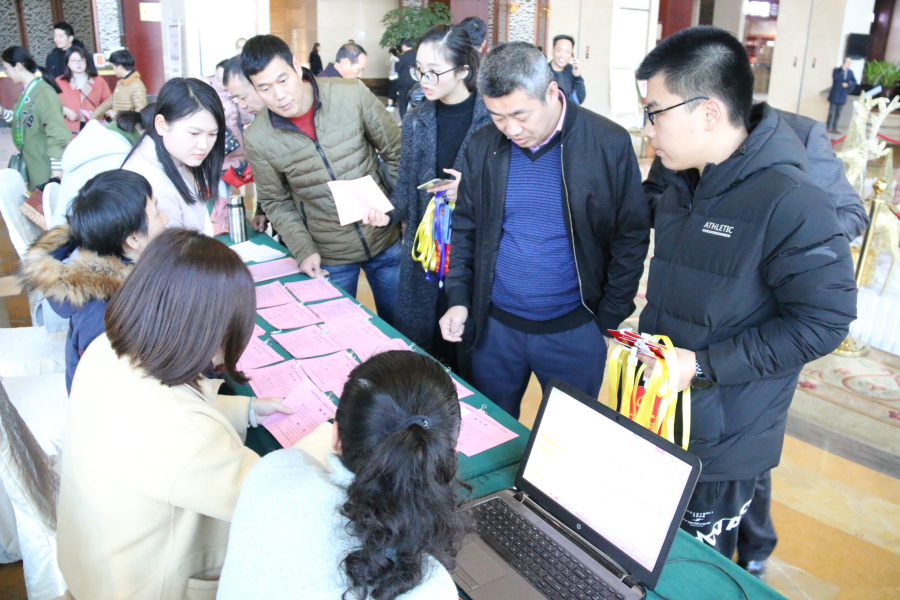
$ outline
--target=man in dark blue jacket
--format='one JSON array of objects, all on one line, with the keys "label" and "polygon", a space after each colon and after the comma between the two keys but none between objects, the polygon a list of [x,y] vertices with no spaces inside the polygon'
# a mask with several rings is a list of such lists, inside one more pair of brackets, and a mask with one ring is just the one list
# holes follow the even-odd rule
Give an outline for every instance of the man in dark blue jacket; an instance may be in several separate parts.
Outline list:
[{"label": "man in dark blue jacket", "polygon": [[150,240],[165,229],[169,218],[157,208],[150,184],[142,175],[119,169],[102,173],[87,182],[72,203],[68,217],[69,224],[54,228],[35,243],[23,258],[20,278],[25,289],[44,295],[56,313],[70,321],[66,347],[66,385],[69,392],[75,371],[81,357],[91,342],[104,332],[105,309],[111,297],[129,274],[133,265]]},{"label": "man in dark blue jacket", "polygon": [[522,41],[498,45],[486,56],[479,70],[478,89],[495,126],[485,126],[471,136],[463,163],[462,176],[452,222],[450,269],[444,283],[450,308],[440,320],[442,336],[450,342],[461,342],[465,327],[474,340],[472,384],[515,418],[532,371],[544,387],[551,378],[560,379],[596,398],[602,382],[606,352],[605,333],[628,317],[634,310],[634,300],[649,242],[649,209],[640,184],[639,170],[629,134],[620,126],[569,101],[559,89],[540,50]]},{"label": "man in dark blue jacket", "polygon": [[838,126],[842,110],[847,101],[849,93],[856,87],[857,83],[854,73],[849,69],[853,60],[849,57],[845,57],[842,66],[834,69],[832,73],[833,83],[828,99],[830,104],[829,113],[826,126],[830,133],[839,133]]},{"label": "man in dark blue jacket", "polygon": [[645,131],[666,168],[696,174],[688,187],[671,186],[656,200],[655,251],[650,267],[646,306],[640,318],[640,332],[669,335],[677,349],[679,391],[692,386],[690,451],[703,460],[701,479],[689,504],[682,528],[730,558],[736,548],[738,527],[751,502],[758,478],[779,463],[789,405],[803,364],[829,353],[842,341],[855,317],[856,289],[848,240],[843,234],[827,194],[803,172],[808,169],[805,149],[789,126],[768,106],[752,114],[753,75],[744,47],[731,34],[713,27],[695,27],[677,33],[660,43],[642,62],[637,76],[648,81]]}]

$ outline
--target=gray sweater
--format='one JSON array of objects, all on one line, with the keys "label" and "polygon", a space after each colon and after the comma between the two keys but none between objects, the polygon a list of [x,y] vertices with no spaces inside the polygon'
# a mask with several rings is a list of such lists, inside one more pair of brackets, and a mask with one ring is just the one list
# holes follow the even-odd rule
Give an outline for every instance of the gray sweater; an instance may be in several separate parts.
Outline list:
[{"label": "gray sweater", "polygon": [[[227,554],[220,581],[217,598],[221,600],[243,600],[248,598],[322,600],[339,600],[347,588],[347,580],[340,563],[356,543],[346,532],[347,521],[337,510],[346,501],[346,488],[354,477],[332,453],[327,459],[334,473],[328,473],[318,462],[303,451],[288,448],[269,454],[254,467],[243,483],[231,528]],[[418,587],[397,600],[458,600],[457,590],[448,571],[430,556],[426,559],[424,579]]]}]

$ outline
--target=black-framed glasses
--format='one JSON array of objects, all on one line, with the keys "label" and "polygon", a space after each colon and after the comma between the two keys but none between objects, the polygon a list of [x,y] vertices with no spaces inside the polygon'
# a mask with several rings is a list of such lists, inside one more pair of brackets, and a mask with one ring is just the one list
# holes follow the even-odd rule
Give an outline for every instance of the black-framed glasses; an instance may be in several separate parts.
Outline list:
[{"label": "black-framed glasses", "polygon": [[655,116],[659,114],[684,105],[698,100],[709,100],[709,97],[696,97],[668,107],[653,111],[648,110],[648,106],[644,105],[644,111],[647,118],[651,124],[655,125]]},{"label": "black-framed glasses", "polygon": [[424,72],[416,66],[410,66],[410,75],[414,81],[421,81],[431,85],[437,85],[440,76],[455,70],[455,68],[451,68],[443,72],[439,73],[432,70]]}]

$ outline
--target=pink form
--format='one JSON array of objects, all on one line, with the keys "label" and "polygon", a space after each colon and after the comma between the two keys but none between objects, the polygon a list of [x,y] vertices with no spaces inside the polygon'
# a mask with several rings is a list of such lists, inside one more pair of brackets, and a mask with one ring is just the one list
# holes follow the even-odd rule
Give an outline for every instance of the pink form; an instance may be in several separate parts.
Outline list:
[{"label": "pink form", "polygon": [[467,456],[472,456],[516,438],[517,434],[502,425],[483,411],[477,409],[465,403],[460,402],[460,409],[462,418],[457,450]]},{"label": "pink form", "polygon": [[333,417],[336,411],[336,407],[329,397],[315,387],[309,379],[304,379],[285,399],[283,403],[297,411],[293,415],[287,415],[276,413],[266,418],[262,423],[282,445],[285,449],[291,447],[325,421]]},{"label": "pink form", "polygon": [[385,341],[374,345],[355,347],[350,347],[360,360],[364,362],[376,354],[393,350],[409,351],[412,349],[401,339],[397,338]]},{"label": "pink form", "polygon": [[257,313],[270,324],[277,329],[293,329],[310,325],[320,322],[320,318],[307,307],[291,299],[288,304],[273,307],[260,310]]},{"label": "pink form", "polygon": [[348,379],[351,371],[359,364],[345,350],[333,354],[307,360],[301,360],[300,363],[306,373],[319,389],[335,393],[340,397],[344,385]]},{"label": "pink form", "polygon": [[273,334],[272,338],[296,358],[309,358],[343,350],[332,338],[322,333],[318,326],[312,326],[281,334]]},{"label": "pink form", "polygon": [[341,297],[344,295],[327,280],[323,278],[317,278],[308,280],[293,282],[286,284],[287,290],[293,294],[296,298],[302,302],[312,302]]},{"label": "pink form", "polygon": [[254,327],[252,335],[254,337],[258,337],[262,336],[266,334],[266,331],[256,324],[254,324]]},{"label": "pink form", "polygon": [[267,308],[285,304],[293,301],[293,297],[288,292],[280,282],[273,282],[273,283],[262,285],[256,287],[256,308]]},{"label": "pink form", "polygon": [[391,339],[369,321],[353,320],[327,321],[323,326],[324,331],[336,340],[343,348],[347,348],[364,347],[374,345],[379,345]]},{"label": "pink form", "polygon": [[258,337],[251,337],[250,342],[236,365],[239,371],[250,370],[276,363],[285,360],[276,351],[264,343]]},{"label": "pink form", "polygon": [[249,266],[247,266],[253,278],[254,282],[258,282],[294,274],[300,273],[297,263],[295,259],[291,257],[281,259]]},{"label": "pink form", "polygon": [[304,371],[294,360],[289,360],[282,363],[269,367],[244,371],[244,373],[250,380],[250,385],[257,397],[264,398],[268,397],[285,398],[306,378]]},{"label": "pink form", "polygon": [[457,379],[453,378],[453,382],[456,388],[458,396],[458,400],[469,396],[474,395],[474,392],[468,389],[461,384]]},{"label": "pink form", "polygon": [[371,315],[364,310],[356,303],[348,298],[340,298],[342,299],[310,305],[309,307],[327,323],[342,320],[352,319],[353,320],[370,319]]}]

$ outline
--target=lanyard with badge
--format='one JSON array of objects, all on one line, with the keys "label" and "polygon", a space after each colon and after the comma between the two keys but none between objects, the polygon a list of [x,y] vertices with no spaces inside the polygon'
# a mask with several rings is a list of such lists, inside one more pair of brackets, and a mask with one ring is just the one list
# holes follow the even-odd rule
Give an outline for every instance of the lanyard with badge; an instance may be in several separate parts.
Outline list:
[{"label": "lanyard with badge", "polygon": [[12,125],[13,141],[18,150],[22,150],[24,143],[24,133],[20,119],[21,113],[32,89],[38,82],[41,77],[35,77],[31,83],[24,91],[21,96],[17,107],[16,107],[14,119]]},{"label": "lanyard with badge", "polygon": [[[439,287],[443,288],[443,278],[449,269],[449,260],[452,214],[456,204],[447,201],[446,192],[441,191],[436,193],[429,203],[422,220],[419,225],[413,242],[412,257],[415,261],[421,263],[426,273],[426,280],[431,281],[438,280]],[[445,180],[434,180],[418,187],[422,189],[429,184],[440,185]]]}]

